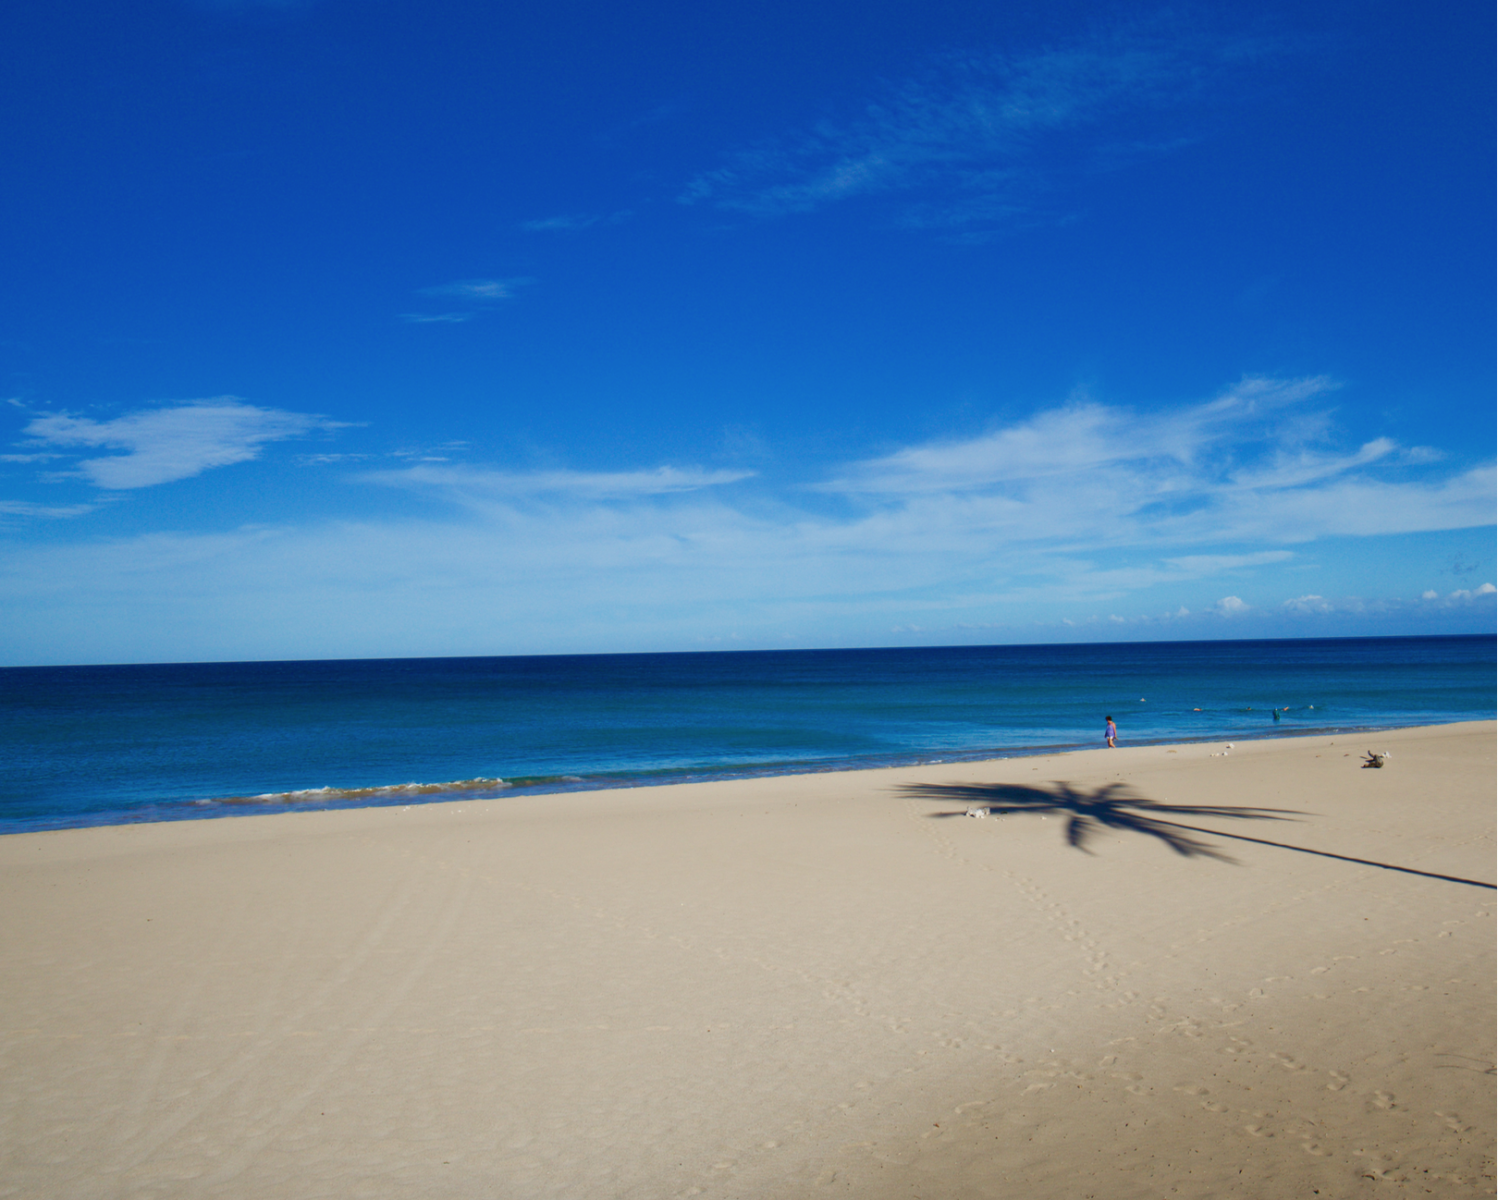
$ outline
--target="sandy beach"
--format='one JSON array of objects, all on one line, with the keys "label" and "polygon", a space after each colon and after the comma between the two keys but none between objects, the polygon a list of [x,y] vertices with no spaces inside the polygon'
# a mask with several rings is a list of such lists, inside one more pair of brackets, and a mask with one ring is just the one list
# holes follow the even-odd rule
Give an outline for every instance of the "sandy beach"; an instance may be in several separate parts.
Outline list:
[{"label": "sandy beach", "polygon": [[[129,1197],[739,1198],[1196,1197],[1484,1196],[1494,1194],[1494,723],[1484,722],[1378,734],[1186,745],[655,788],[26,834],[0,838],[3,939],[0,1196],[77,1200]],[[1368,749],[1392,753],[1381,771],[1361,766]]]}]

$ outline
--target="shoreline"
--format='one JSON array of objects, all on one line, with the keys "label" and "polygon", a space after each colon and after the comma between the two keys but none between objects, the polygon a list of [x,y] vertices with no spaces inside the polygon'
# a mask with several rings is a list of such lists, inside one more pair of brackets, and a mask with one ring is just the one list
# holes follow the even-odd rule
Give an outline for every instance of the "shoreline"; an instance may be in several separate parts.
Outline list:
[{"label": "shoreline", "polygon": [[[1100,747],[1090,743],[1061,743],[1051,745],[908,754],[675,771],[670,770],[611,775],[544,777],[549,782],[529,783],[526,776],[500,779],[309,788],[286,792],[176,801],[129,810],[109,810],[72,819],[47,817],[25,820],[0,820],[0,838],[26,833],[220,819],[283,812],[320,812],[501,799],[510,797],[569,794],[722,783],[740,780],[783,778],[954,764],[975,764],[1083,753]],[[1118,749],[1203,745],[1224,742],[1271,742],[1289,739],[1388,733],[1483,723],[1466,720],[1426,724],[1324,726],[1216,734],[1200,737],[1121,740]],[[312,799],[316,793],[328,793],[329,799]]]},{"label": "shoreline", "polygon": [[101,1200],[234,1196],[238,1200],[439,1197],[797,1200],[830,1193],[877,1200],[1111,1197],[1364,1196],[1372,1180],[1451,1200],[1492,1194],[1494,721],[1385,732],[1386,768],[1362,769],[1362,736],[1247,740],[1228,753],[1197,743],[696,784],[38,832],[0,837],[0,962],[0,1053],[8,1064],[0,1111],[6,1195]]}]

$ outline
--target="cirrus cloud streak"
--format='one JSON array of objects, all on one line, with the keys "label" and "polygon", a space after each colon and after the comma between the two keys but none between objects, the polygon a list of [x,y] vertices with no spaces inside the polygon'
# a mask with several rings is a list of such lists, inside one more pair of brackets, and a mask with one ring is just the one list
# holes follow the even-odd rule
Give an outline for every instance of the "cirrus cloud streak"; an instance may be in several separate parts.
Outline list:
[{"label": "cirrus cloud streak", "polygon": [[1160,18],[1101,29],[1067,44],[1023,55],[973,52],[946,55],[920,74],[889,86],[850,118],[823,120],[791,136],[771,138],[727,156],[722,166],[694,176],[679,198],[685,204],[700,202],[762,218],[809,212],[859,197],[890,197],[897,205],[897,225],[960,231],[1009,222],[1035,208],[1037,197],[1067,174],[1090,175],[1177,150],[1204,135],[1184,114],[1189,104],[1199,111],[1220,95],[1231,95],[1262,60],[1284,55],[1287,43],[1256,37],[1217,34],[1184,25],[1175,13]]}]

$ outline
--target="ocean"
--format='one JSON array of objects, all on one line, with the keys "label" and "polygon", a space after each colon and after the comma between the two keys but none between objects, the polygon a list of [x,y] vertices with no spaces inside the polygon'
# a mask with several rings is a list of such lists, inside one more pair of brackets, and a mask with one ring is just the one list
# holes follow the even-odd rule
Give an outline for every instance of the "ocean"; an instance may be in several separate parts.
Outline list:
[{"label": "ocean", "polygon": [[1101,745],[1105,716],[1115,717],[1122,745],[1364,731],[1495,717],[1495,638],[1486,636],[790,651],[0,668],[0,832],[224,816],[270,811],[395,804],[1021,755]]}]

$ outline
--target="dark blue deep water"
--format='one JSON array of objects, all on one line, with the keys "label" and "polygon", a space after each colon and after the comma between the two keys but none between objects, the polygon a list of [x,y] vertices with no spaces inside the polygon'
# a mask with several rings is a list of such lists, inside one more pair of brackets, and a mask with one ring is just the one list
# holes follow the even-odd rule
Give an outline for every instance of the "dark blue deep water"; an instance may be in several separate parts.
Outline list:
[{"label": "dark blue deep water", "polygon": [[335,807],[444,799],[1009,755],[1100,744],[1104,715],[1115,716],[1123,744],[1351,731],[1495,717],[1495,638],[1461,637],[295,662],[0,669],[0,832],[224,815],[296,807]]}]

